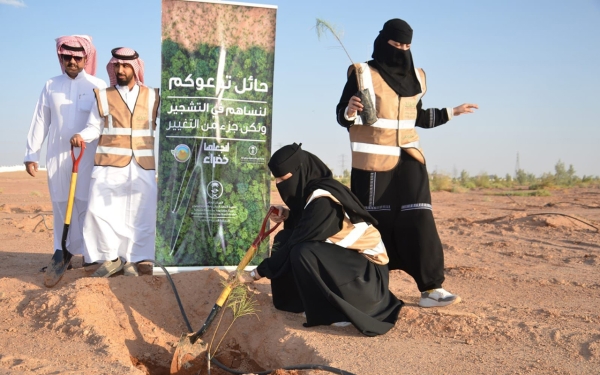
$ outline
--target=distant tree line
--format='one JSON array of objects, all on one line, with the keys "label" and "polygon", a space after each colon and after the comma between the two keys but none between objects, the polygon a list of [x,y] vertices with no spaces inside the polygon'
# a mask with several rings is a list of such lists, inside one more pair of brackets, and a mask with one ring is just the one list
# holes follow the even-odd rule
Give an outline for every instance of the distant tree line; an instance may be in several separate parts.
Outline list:
[{"label": "distant tree line", "polygon": [[[554,173],[545,173],[538,177],[519,168],[515,171],[514,176],[508,173],[504,176],[492,175],[483,172],[475,176],[471,176],[463,169],[458,177],[453,177],[448,174],[435,171],[429,174],[430,191],[464,192],[471,189],[513,189],[527,192],[522,193],[515,192],[514,195],[550,195],[548,190],[573,187],[581,187],[600,188],[600,176],[584,176],[580,177],[576,175],[575,168],[571,164],[567,169],[563,161],[559,160],[554,167]],[[334,175],[335,179],[350,187],[350,170],[345,169],[341,175]],[[273,175],[270,180],[274,181]]]},{"label": "distant tree line", "polygon": [[522,169],[516,169],[514,175],[507,174],[503,177],[481,173],[476,176],[470,176],[465,170],[461,171],[460,176],[456,177],[451,177],[445,174],[436,172],[431,173],[430,178],[430,189],[433,191],[440,191],[459,192],[466,189],[510,188],[533,191],[531,195],[547,195],[547,190],[557,188],[580,187],[589,187],[600,188],[600,177],[596,176],[586,176],[580,177],[576,175],[575,168],[571,164],[567,169],[563,161],[559,160],[554,167],[554,173],[543,173],[540,177],[536,176],[532,173],[528,173]]},{"label": "distant tree line", "polygon": [[[516,169],[514,175],[508,173],[504,176],[492,175],[483,172],[475,176],[470,176],[468,172],[462,169],[459,176],[453,177],[445,173],[435,171],[429,174],[430,186],[431,191],[463,192],[470,189],[475,189],[506,188],[530,191],[529,195],[549,195],[548,190],[557,188],[580,187],[587,187],[600,188],[600,176],[577,176],[575,168],[571,165],[567,168],[563,162],[559,159],[554,168],[554,173],[545,173],[538,177],[532,173],[528,173],[520,168]],[[336,179],[350,187],[350,170],[344,170],[342,175],[336,176]]]}]

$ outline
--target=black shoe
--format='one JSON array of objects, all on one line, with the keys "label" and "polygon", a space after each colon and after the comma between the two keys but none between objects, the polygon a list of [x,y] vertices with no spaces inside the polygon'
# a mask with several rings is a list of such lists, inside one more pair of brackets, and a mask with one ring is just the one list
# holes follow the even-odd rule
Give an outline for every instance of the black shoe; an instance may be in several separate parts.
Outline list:
[{"label": "black shoe", "polygon": [[44,285],[47,287],[52,287],[58,283],[64,274],[64,273],[69,267],[72,254],[67,251],[60,250],[56,250],[53,255],[51,259],[50,264],[46,267],[45,271],[44,280]]}]

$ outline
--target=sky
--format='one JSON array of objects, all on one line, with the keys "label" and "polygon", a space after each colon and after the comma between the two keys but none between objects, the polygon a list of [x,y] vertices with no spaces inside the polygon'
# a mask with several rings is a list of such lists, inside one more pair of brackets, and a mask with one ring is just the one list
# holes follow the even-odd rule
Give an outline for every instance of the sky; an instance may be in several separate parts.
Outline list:
[{"label": "sky", "polygon": [[[480,105],[476,113],[456,117],[445,125],[432,129],[418,129],[429,171],[458,176],[463,169],[471,175],[485,174],[514,175],[516,166],[536,175],[553,172],[558,161],[574,166],[577,176],[600,176],[600,53],[600,0],[576,0],[432,1],[427,2],[335,0],[267,0],[252,2],[277,6],[273,117],[273,150],[293,142],[302,143],[304,149],[317,155],[338,174],[351,167],[349,139],[346,130],[336,123],[335,109],[346,81],[346,71],[351,62],[332,35],[318,39],[314,26],[316,18],[324,19],[341,32],[344,45],[355,63],[370,60],[374,39],[389,18],[403,18],[414,29],[411,49],[415,65],[426,71],[428,91],[423,98],[423,108],[453,107],[466,102]],[[46,81],[61,73],[55,50],[55,38],[62,35],[87,34],[92,36],[98,52],[98,76],[108,82],[106,67],[113,47],[126,46],[136,49],[145,62],[145,84],[160,88],[161,0],[110,0],[96,1],[0,0],[0,167],[22,164],[27,134],[36,102]]]}]

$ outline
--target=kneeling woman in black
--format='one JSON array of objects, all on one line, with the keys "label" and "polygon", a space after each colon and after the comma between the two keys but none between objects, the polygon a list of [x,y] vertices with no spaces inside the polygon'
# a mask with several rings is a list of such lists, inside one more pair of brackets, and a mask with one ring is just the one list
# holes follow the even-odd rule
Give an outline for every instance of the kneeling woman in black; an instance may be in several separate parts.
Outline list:
[{"label": "kneeling woman in black", "polygon": [[275,238],[272,255],[263,261],[252,274],[255,279],[266,277],[271,280],[274,307],[281,310],[298,313],[305,312],[307,321],[304,325],[308,327],[320,325],[341,325],[345,322],[350,322],[361,332],[368,336],[382,335],[394,326],[403,303],[388,290],[389,279],[387,266],[388,258],[380,234],[374,226],[376,222],[348,188],[332,178],[332,173],[324,163],[314,155],[301,149],[300,145],[294,144],[283,147],[274,154],[269,162],[269,167],[276,179],[276,185],[282,199],[288,207],[282,214],[271,218],[277,221],[284,221],[284,228]]}]

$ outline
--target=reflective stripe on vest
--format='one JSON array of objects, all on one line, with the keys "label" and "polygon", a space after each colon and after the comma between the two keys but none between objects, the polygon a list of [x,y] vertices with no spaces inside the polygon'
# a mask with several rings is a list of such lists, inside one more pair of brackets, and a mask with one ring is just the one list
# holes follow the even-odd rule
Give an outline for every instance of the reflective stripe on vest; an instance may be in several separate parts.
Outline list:
[{"label": "reflective stripe on vest", "polygon": [[[126,148],[113,147],[101,146],[97,146],[97,153],[106,154],[110,154],[122,156],[132,156],[134,152],[133,150]],[[154,150],[138,150],[136,153],[137,156],[144,157],[154,157]]]},{"label": "reflective stripe on vest", "polygon": [[[344,219],[342,224],[342,228],[339,232],[324,241],[328,243],[334,244],[341,247],[357,251],[373,263],[383,265],[388,263],[389,259],[379,232],[374,226],[365,222],[352,223],[349,217],[342,206],[344,213]],[[316,189],[307,200],[306,207],[315,199],[323,197],[328,198],[341,205],[341,203],[328,191],[321,189]]]},{"label": "reflective stripe on vest", "polygon": [[145,169],[155,169],[154,144],[154,130],[159,100],[156,90],[140,85],[138,97],[132,114],[117,89],[113,88],[95,90],[100,114],[105,118],[105,124],[98,145],[95,161],[95,165],[122,167],[128,165],[134,156],[140,166]]},{"label": "reflective stripe on vest", "polygon": [[[376,107],[378,120],[370,126],[363,126],[360,116],[356,116],[354,123],[349,129],[350,133],[352,156],[352,164],[353,168],[371,171],[387,171],[397,166],[402,148],[419,153],[420,143],[415,128],[417,112],[416,107],[418,102],[425,92],[426,88],[424,72],[420,69],[415,69],[416,75],[421,85],[422,92],[410,98],[399,97],[383,79],[376,70],[370,68],[367,63],[355,64],[353,68],[357,71],[357,78],[361,81],[359,85],[368,90]],[[423,162],[422,156],[417,158]],[[359,68],[363,74],[358,74]]]}]

